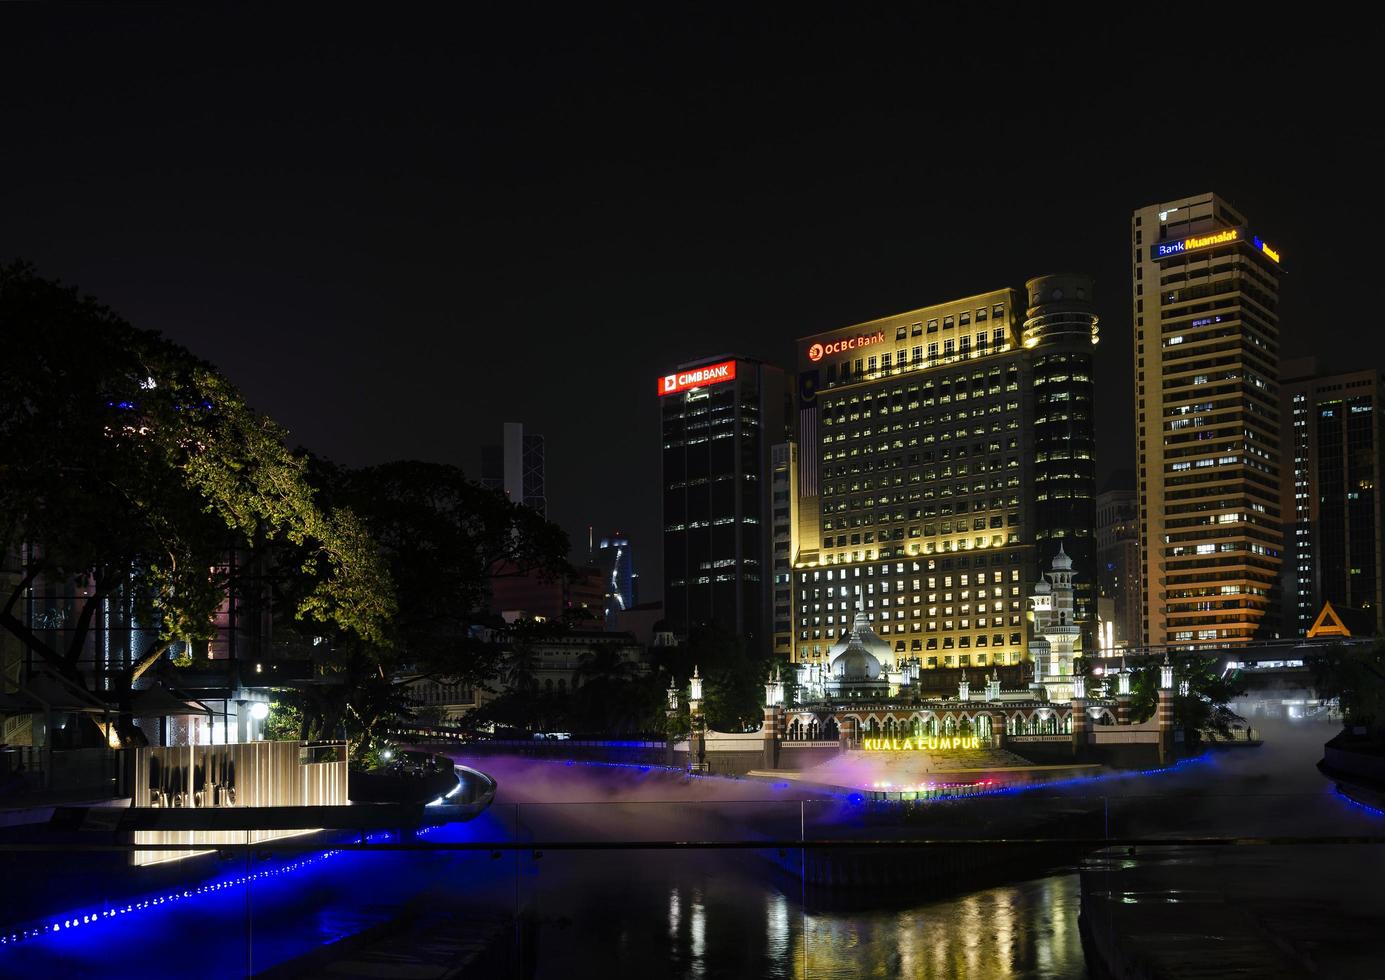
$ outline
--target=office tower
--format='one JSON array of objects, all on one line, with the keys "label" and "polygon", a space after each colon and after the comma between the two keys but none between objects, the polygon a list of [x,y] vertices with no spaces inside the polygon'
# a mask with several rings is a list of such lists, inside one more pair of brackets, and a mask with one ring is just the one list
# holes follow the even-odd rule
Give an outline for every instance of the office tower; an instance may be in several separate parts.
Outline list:
[{"label": "office tower", "polygon": [[775,445],[772,450],[771,511],[772,515],[773,649],[776,656],[791,657],[793,648],[792,562],[799,549],[797,518],[798,480],[798,459],[797,444],[791,441]]},{"label": "office tower", "polygon": [[1281,399],[1285,467],[1293,478],[1284,480],[1282,504],[1286,522],[1284,594],[1286,633],[1304,636],[1327,601],[1340,610],[1361,610],[1377,632],[1385,632],[1385,578],[1382,574],[1381,453],[1382,446],[1381,413],[1385,403],[1385,377],[1377,368],[1336,374],[1318,373],[1312,360],[1285,363]]},{"label": "office tower", "polygon": [[615,629],[616,616],[621,612],[633,609],[637,603],[635,588],[637,577],[633,569],[633,557],[628,538],[619,532],[600,540],[595,559],[596,566],[601,569],[605,586],[605,624],[607,629]]},{"label": "office tower", "polygon": [[1062,549],[1073,562],[1082,624],[1091,616],[1093,570],[1090,346],[1098,339],[1090,279],[1078,275],[1031,279],[1026,290],[1002,289],[804,338],[799,344],[800,442],[799,550],[794,557],[794,659],[819,663],[862,609],[891,649],[893,670],[906,658],[925,668],[1018,664],[1026,654],[1025,596]]},{"label": "office tower", "polygon": [[[1033,370],[1034,540],[1042,564],[1061,552],[1068,558],[1076,575],[1067,577],[1073,591],[1072,619],[1091,641],[1095,616],[1095,445],[1092,349],[1098,335],[1097,317],[1093,311],[1093,282],[1088,276],[1052,275],[1027,281],[1028,306],[1023,327],[1023,343]],[[1049,568],[1039,568],[1037,573],[1047,575]]]},{"label": "office tower", "polygon": [[1099,598],[1110,600],[1110,634],[1103,646],[1137,645],[1141,642],[1140,627],[1141,600],[1138,501],[1134,486],[1134,474],[1129,469],[1116,473],[1096,499],[1097,586]]},{"label": "office tower", "polygon": [[1228,202],[1210,193],[1140,208],[1132,217],[1133,312],[1142,583],[1144,588],[1142,636],[1145,644],[1222,645],[1273,635],[1278,610],[1275,598],[1281,560],[1278,340],[1279,255]]},{"label": "office tower", "polygon": [[669,631],[683,635],[705,624],[737,634],[760,654],[771,649],[770,498],[772,446],[783,442],[789,434],[789,394],[784,370],[746,357],[729,355],[688,363],[657,380],[661,416],[665,611]]},{"label": "office tower", "polygon": [[483,485],[503,493],[512,501],[531,507],[541,514],[546,514],[544,462],[544,439],[542,435],[525,434],[522,422],[506,422],[503,426],[502,443],[482,446],[481,481]]}]

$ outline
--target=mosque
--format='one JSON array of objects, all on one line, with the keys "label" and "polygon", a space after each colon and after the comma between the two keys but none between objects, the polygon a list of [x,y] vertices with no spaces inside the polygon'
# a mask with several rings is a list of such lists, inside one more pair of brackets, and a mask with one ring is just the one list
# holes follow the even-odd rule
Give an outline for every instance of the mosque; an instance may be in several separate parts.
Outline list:
[{"label": "mosque", "polygon": [[[1047,573],[1036,585],[1030,599],[1034,625],[1029,646],[1035,680],[1022,690],[1004,690],[994,668],[976,691],[964,672],[955,697],[923,697],[920,659],[897,657],[890,644],[874,633],[868,613],[858,609],[850,631],[830,649],[827,664],[799,664],[797,702],[786,708],[786,736],[792,741],[842,737],[844,722],[856,739],[907,736],[973,735],[986,740],[1001,732],[1016,735],[1060,735],[1072,732],[1072,703],[1075,693],[1074,658],[1081,631],[1074,618],[1072,561],[1060,547]],[[1094,700],[1086,706],[1095,723],[1115,724],[1116,705]]]}]

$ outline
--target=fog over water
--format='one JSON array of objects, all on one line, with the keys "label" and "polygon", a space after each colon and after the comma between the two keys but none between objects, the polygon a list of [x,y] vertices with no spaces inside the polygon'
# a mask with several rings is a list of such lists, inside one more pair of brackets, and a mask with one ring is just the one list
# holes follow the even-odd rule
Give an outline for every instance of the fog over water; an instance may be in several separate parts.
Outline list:
[{"label": "fog over water", "polygon": [[[537,976],[599,975],[613,969],[623,975],[825,977],[886,976],[957,977],[1079,977],[1087,975],[1078,926],[1079,886],[1074,866],[1030,880],[996,884],[996,879],[930,894],[926,887],[836,895],[811,892],[757,851],[548,852],[520,868],[519,902],[529,909]],[[1000,810],[1082,821],[1083,835],[1122,837],[1240,836],[1381,834],[1385,820],[1344,801],[1314,767],[1336,725],[1268,720],[1255,726],[1265,745],[1218,750],[1171,773],[1120,775],[945,805],[986,827]],[[692,779],[660,770],[508,759],[463,760],[495,774],[501,784],[492,816],[509,830],[536,840],[733,839],[762,836],[797,838],[800,818],[812,838],[814,825],[879,837],[864,808],[790,784],[714,778]],[[1276,855],[1261,849],[1268,876],[1277,875]],[[909,830],[926,837],[927,819]]]},{"label": "fog over water", "polygon": [[[1258,722],[1265,746],[1222,750],[1167,774],[1131,774],[912,808],[863,805],[784,782],[687,776],[653,767],[457,756],[500,780],[496,803],[474,822],[437,827],[422,838],[434,842],[525,841],[523,850],[345,852],[281,874],[285,858],[263,855],[218,862],[203,875],[257,874],[249,885],[242,883],[0,949],[0,976],[112,976],[185,976],[190,962],[206,977],[242,976],[348,940],[364,931],[491,921],[524,952],[527,977],[1080,977],[1087,974],[1078,924],[1080,892],[1076,857],[1064,851],[1046,874],[1004,860],[981,876],[933,885],[843,889],[813,888],[779,864],[792,866],[799,849],[620,849],[620,842],[781,840],[961,835],[986,838],[1016,826],[1074,830],[1091,837],[1374,835],[1385,833],[1385,819],[1343,800],[1314,768],[1334,725]],[[1365,883],[1385,879],[1380,846],[1185,848],[1176,861],[1161,860],[1172,851],[1143,843],[1121,864],[1154,869],[1126,907],[1138,915],[1184,908],[1200,923],[1212,911],[1249,907],[1278,934],[1319,935],[1318,921],[1371,922],[1355,931],[1372,937],[1385,920]],[[53,873],[71,874],[74,912],[100,911],[106,899],[90,891],[81,856],[53,856]],[[1158,905],[1183,891],[1207,898],[1206,906]],[[592,850],[561,850],[543,842],[580,842],[609,845]]]}]

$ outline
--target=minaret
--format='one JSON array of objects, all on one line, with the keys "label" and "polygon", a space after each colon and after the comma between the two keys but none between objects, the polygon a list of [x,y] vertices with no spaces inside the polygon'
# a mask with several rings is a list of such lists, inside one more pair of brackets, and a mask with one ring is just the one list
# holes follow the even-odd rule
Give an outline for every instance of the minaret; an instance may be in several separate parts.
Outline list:
[{"label": "minaret", "polygon": [[1073,655],[1081,630],[1075,621],[1074,611],[1073,564],[1061,544],[1043,581],[1037,582],[1032,600],[1034,611],[1034,634],[1031,643],[1031,655],[1035,662],[1035,686],[1043,686],[1050,701],[1065,702],[1072,698]]}]

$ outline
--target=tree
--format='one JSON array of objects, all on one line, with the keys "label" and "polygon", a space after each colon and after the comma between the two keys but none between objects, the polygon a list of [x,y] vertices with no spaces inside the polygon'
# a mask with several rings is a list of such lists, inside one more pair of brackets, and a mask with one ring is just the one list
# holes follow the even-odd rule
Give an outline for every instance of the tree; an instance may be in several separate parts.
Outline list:
[{"label": "tree", "polygon": [[707,723],[714,730],[736,732],[753,729],[763,722],[764,687],[777,665],[783,672],[785,661],[749,651],[740,636],[712,625],[708,625],[693,629],[686,644],[662,650],[660,666],[684,684],[695,666],[704,678],[704,712]]},{"label": "tree", "polygon": [[1377,738],[1385,737],[1385,640],[1369,647],[1333,645],[1316,657],[1311,664],[1318,696],[1324,700],[1334,698],[1338,700],[1343,718],[1348,725],[1364,727]]},{"label": "tree", "polygon": [[[1181,657],[1174,662],[1174,719],[1178,726],[1190,731],[1212,730],[1229,737],[1232,725],[1243,720],[1228,705],[1243,690],[1233,678],[1222,676],[1215,658],[1190,655]],[[1148,720],[1157,711],[1161,664],[1152,661],[1134,669],[1131,686],[1131,717],[1138,722]],[[1185,681],[1189,687],[1187,695],[1178,693]]]},{"label": "tree", "polygon": [[[0,326],[8,342],[0,367],[0,548],[24,554],[20,578],[0,608],[0,625],[53,672],[84,688],[90,679],[81,662],[101,600],[120,594],[128,598],[154,636],[111,676],[119,699],[118,731],[125,742],[137,738],[129,713],[132,684],[175,646],[203,649],[213,633],[214,613],[236,584],[226,558],[232,548],[289,559],[298,579],[293,615],[301,621],[378,643],[394,610],[394,591],[379,553],[352,513],[320,507],[305,475],[306,459],[287,448],[281,428],[251,410],[238,391],[208,364],[153,332],[138,330],[92,300],[16,264],[0,269]],[[31,630],[14,610],[25,589],[40,581],[74,583],[87,593],[65,642],[58,645]]]},{"label": "tree", "polygon": [[340,684],[299,695],[310,735],[345,730],[364,754],[374,728],[382,721],[413,713],[402,685],[430,678],[479,688],[504,673],[518,693],[495,709],[552,717],[556,707],[546,699],[541,711],[526,713],[525,698],[535,699],[532,687],[533,654],[528,641],[556,627],[523,624],[500,631],[513,641],[506,659],[506,644],[492,641],[498,624],[489,608],[491,584],[498,577],[535,574],[556,579],[572,575],[566,533],[538,513],[472,481],[456,466],[415,461],[401,461],[353,470],[314,459],[311,473],[324,499],[357,515],[379,550],[397,590],[396,612],[379,637],[369,639],[338,632],[327,646],[324,667]]},{"label": "tree", "polygon": [[584,653],[577,672],[578,685],[574,693],[574,729],[612,735],[660,730],[663,726],[664,679],[654,672],[642,673],[637,665],[623,656],[619,648],[607,642],[593,646]]}]

